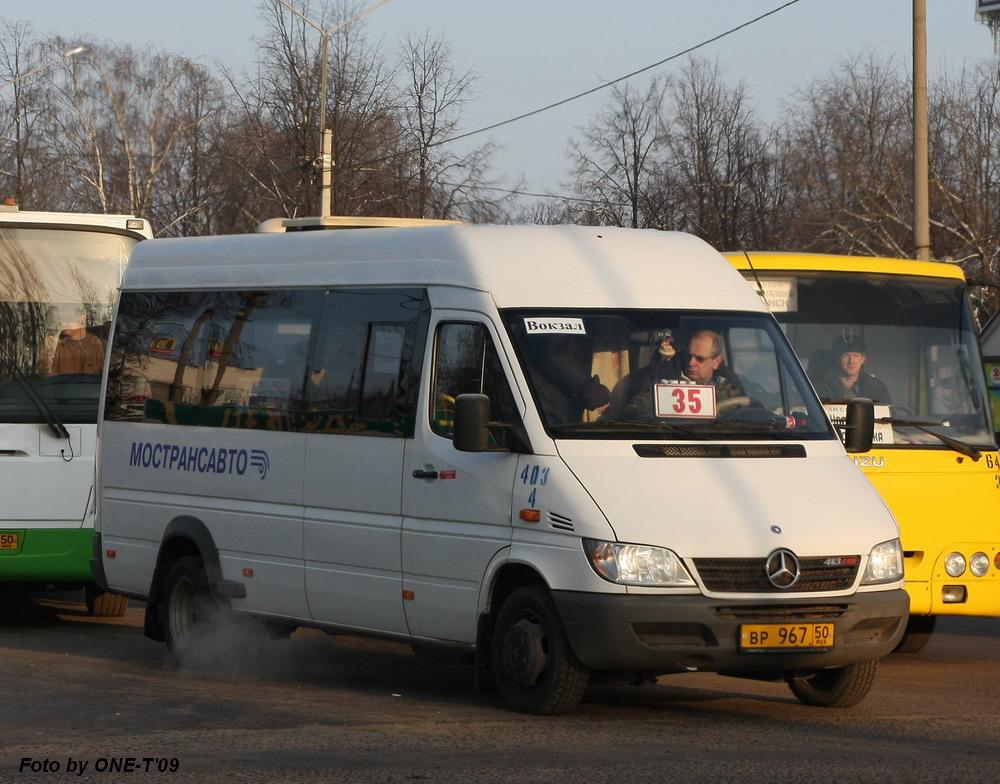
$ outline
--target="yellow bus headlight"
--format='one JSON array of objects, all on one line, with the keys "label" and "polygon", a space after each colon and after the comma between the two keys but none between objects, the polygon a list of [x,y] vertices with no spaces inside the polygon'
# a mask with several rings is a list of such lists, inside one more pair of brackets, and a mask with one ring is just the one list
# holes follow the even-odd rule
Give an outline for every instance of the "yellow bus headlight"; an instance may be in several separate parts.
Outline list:
[{"label": "yellow bus headlight", "polygon": [[977,577],[982,577],[988,572],[990,564],[990,559],[984,552],[976,552],[971,558],[969,562],[969,568],[973,575]]},{"label": "yellow bus headlight", "polygon": [[960,552],[953,552],[947,556],[945,563],[945,570],[948,575],[953,578],[958,578],[965,572],[966,566],[966,559]]}]

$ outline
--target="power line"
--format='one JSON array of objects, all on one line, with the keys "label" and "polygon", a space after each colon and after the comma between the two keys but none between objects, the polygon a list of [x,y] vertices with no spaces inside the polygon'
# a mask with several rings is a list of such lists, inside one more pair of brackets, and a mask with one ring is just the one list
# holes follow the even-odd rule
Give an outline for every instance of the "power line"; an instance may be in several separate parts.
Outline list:
[{"label": "power line", "polygon": [[380,158],[365,161],[362,165],[385,162],[394,158],[468,138],[542,113],[577,100],[691,53],[710,44],[718,41],[784,10],[789,7],[796,4],[802,0],[789,0],[767,12],[651,64],[612,80],[571,96],[502,121],[431,143],[421,147],[405,150]]},{"label": "power line", "polygon": [[799,0],[789,0],[781,5],[748,21],[656,62],[617,78],[569,97],[505,120],[448,138],[429,145],[429,147],[456,141],[528,118],[587,96],[660,66],[706,46],[775,14],[801,1]]}]

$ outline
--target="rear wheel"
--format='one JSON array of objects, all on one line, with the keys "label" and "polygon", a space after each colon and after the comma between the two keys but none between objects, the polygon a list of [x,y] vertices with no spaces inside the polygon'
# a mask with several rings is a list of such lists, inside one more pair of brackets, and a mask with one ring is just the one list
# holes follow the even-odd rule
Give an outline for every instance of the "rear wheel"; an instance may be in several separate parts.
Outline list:
[{"label": "rear wheel", "polygon": [[128,600],[125,596],[111,592],[102,590],[95,583],[87,583],[84,588],[84,596],[88,614],[94,617],[120,617],[125,614]]},{"label": "rear wheel", "polygon": [[868,693],[874,683],[878,670],[878,660],[870,660],[846,666],[822,671],[814,675],[789,681],[789,686],[797,698],[804,704],[823,707],[844,708],[851,707],[861,702]]},{"label": "rear wheel", "polygon": [[513,592],[504,602],[498,615],[492,641],[492,657],[495,679],[504,700],[511,708],[520,712],[547,715],[566,712],[576,707],[585,692],[589,674],[574,658],[551,598],[543,588],[528,585]]},{"label": "rear wheel", "polygon": [[911,615],[908,620],[904,635],[893,651],[899,653],[913,653],[921,651],[930,640],[936,621],[936,616],[930,615],[925,616]]},{"label": "rear wheel", "polygon": [[168,575],[164,592],[163,612],[165,641],[172,655],[180,662],[190,661],[193,654],[199,651],[206,652],[208,636],[218,625],[222,609],[212,595],[200,558],[188,556],[180,559],[174,564]]}]

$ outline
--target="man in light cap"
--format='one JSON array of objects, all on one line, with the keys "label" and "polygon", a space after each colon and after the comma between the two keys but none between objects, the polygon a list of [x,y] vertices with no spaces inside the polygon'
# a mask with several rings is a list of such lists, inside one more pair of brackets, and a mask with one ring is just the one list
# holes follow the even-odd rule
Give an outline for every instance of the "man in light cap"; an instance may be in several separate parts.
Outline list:
[{"label": "man in light cap", "polygon": [[824,373],[816,382],[821,397],[833,401],[844,401],[859,397],[869,398],[878,403],[891,403],[886,385],[872,374],[865,371],[867,345],[863,337],[849,334],[839,336],[833,341],[832,352],[836,366]]}]

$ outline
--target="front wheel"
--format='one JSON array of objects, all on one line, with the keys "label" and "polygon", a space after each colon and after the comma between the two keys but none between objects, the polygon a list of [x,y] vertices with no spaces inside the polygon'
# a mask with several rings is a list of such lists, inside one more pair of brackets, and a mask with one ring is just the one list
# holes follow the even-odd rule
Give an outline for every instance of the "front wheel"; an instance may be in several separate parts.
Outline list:
[{"label": "front wheel", "polygon": [[571,711],[583,697],[588,681],[588,673],[574,658],[551,598],[545,590],[536,586],[527,586],[514,591],[504,602],[498,615],[492,641],[492,656],[495,679],[504,700],[512,709],[525,713],[549,715]]},{"label": "front wheel", "polygon": [[837,708],[848,708],[860,703],[868,693],[874,683],[878,670],[878,660],[871,660],[853,664],[845,667],[825,670],[814,675],[789,681],[789,686],[800,702],[807,705]]},{"label": "front wheel", "polygon": [[165,640],[172,655],[181,663],[191,660],[192,654],[199,650],[205,651],[209,648],[206,644],[209,633],[217,629],[221,608],[213,596],[200,558],[190,556],[179,559],[170,570],[165,586],[163,611]]}]

